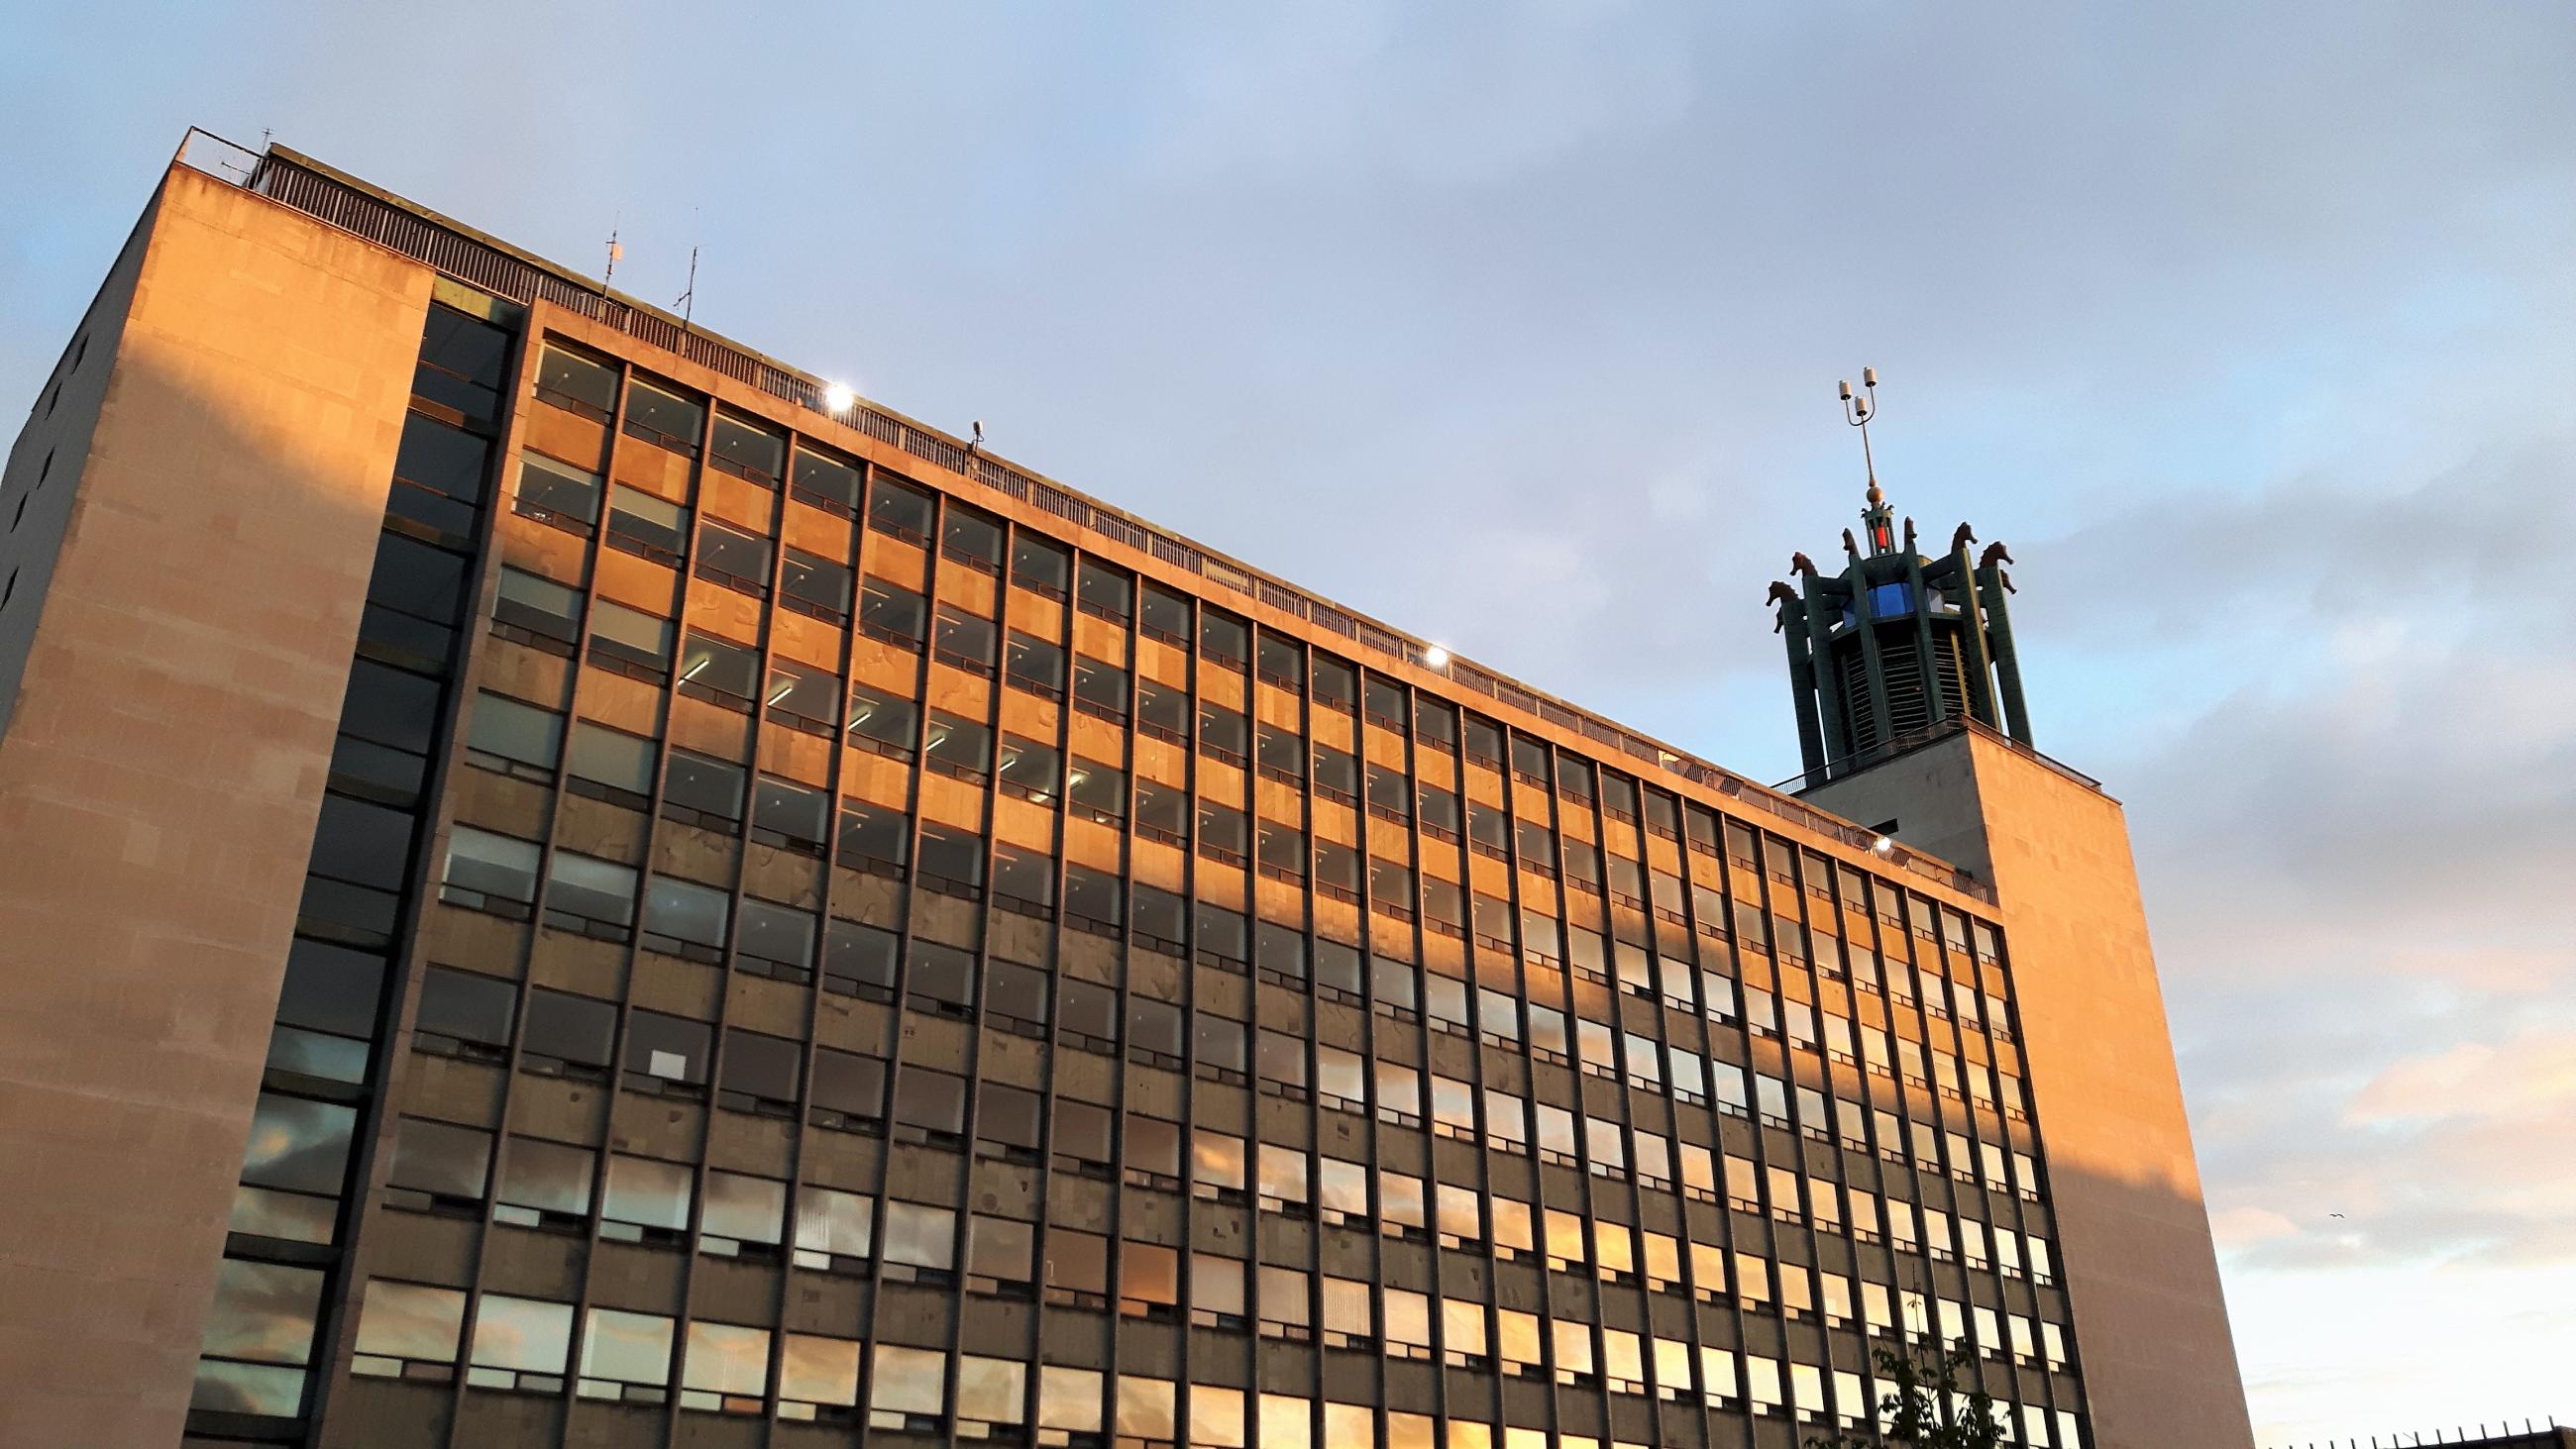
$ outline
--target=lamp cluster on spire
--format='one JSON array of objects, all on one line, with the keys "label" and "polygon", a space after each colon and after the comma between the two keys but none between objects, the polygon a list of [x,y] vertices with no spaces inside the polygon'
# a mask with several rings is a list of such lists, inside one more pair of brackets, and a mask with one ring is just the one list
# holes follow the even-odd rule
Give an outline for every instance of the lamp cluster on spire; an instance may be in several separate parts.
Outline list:
[{"label": "lamp cluster on spire", "polygon": [[2002,543],[1992,544],[1972,563],[1973,530],[1964,522],[1954,531],[1947,554],[1934,558],[1918,554],[1915,522],[1906,517],[1899,539],[1896,517],[1877,478],[1868,425],[1877,414],[1875,369],[1864,369],[1859,394],[1845,380],[1839,389],[1847,424],[1861,431],[1866,477],[1861,539],[1844,530],[1845,567],[1839,574],[1824,575],[1803,552],[1791,555],[1798,585],[1775,580],[1768,595],[1788,651],[1806,781],[1810,787],[1855,772],[1927,738],[1977,722],[2028,745],[2030,734],[2004,598],[2014,590],[2001,566],[2013,561]]}]

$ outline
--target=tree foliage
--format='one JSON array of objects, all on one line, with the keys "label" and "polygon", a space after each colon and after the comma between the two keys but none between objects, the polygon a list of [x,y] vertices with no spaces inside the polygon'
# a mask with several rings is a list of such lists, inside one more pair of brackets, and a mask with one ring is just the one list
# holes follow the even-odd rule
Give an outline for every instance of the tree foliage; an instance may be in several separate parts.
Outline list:
[{"label": "tree foliage", "polygon": [[[1874,1356],[1879,1374],[1890,1390],[1880,1399],[1882,1432],[1850,1433],[1808,1440],[1808,1449],[1874,1449],[1883,1444],[1912,1445],[1924,1449],[1998,1449],[2009,1442],[2010,1425],[2006,1414],[1978,1384],[1974,1354],[1964,1349],[1933,1352],[1921,1360],[1881,1349]],[[1963,1390],[1958,1385],[1963,1375],[1970,1387]]]}]

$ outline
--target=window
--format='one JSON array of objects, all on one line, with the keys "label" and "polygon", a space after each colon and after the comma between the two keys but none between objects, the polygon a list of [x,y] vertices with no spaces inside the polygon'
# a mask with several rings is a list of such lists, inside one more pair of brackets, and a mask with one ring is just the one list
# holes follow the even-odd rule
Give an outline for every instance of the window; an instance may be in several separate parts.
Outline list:
[{"label": "window", "polygon": [[592,795],[641,810],[651,794],[655,743],[584,720],[572,725],[572,749],[566,762],[570,788],[581,795]]},{"label": "window", "polygon": [[861,631],[877,639],[917,652],[925,646],[927,605],[922,594],[871,575],[863,579],[858,623]]},{"label": "window", "polygon": [[1130,575],[1087,558],[1080,565],[1077,587],[1077,603],[1086,611],[1124,623],[1130,618],[1133,583]]},{"label": "window", "polygon": [[1147,678],[1138,682],[1137,709],[1140,731],[1176,744],[1186,744],[1189,738],[1191,719],[1190,699],[1186,691]]},{"label": "window", "polygon": [[872,528],[926,547],[934,526],[936,503],[928,492],[895,475],[879,470],[874,474],[869,491],[869,523]]},{"label": "window", "polygon": [[[1028,1297],[1035,1274],[1034,1225],[1028,1222],[976,1214],[970,1217],[968,1228],[967,1267],[969,1291],[1016,1297]],[[987,1410],[987,1418],[997,1412],[1017,1420],[1016,1400],[1006,1408],[997,1404]]]},{"label": "window", "polygon": [[[664,811],[680,819],[728,832],[742,820],[746,782],[744,768],[734,763],[674,750],[670,755],[665,780]],[[650,742],[638,742],[644,746],[649,761]]]},{"label": "window", "polygon": [[1000,786],[1006,793],[1041,804],[1051,804],[1061,784],[1060,754],[1053,746],[1007,733],[1002,739],[999,772]]},{"label": "window", "polygon": [[690,1322],[683,1361],[681,1407],[756,1415],[764,1410],[770,1331],[697,1320]]},{"label": "window", "polygon": [[1023,530],[1014,534],[1012,548],[1011,582],[1046,597],[1060,600],[1066,597],[1071,567],[1069,554],[1062,546]]},{"label": "window", "polygon": [[559,756],[564,723],[562,715],[506,696],[486,691],[478,694],[472,713],[468,743],[468,760],[486,768],[541,781],[550,778]]},{"label": "window", "polygon": [[579,1232],[590,1213],[597,1159],[592,1149],[514,1135],[510,1140],[496,1198],[495,1219],[520,1226]]},{"label": "window", "polygon": [[1150,637],[1184,648],[1189,647],[1191,631],[1191,604],[1187,597],[1149,580],[1141,585],[1142,602],[1138,622],[1140,631]]},{"label": "window", "polygon": [[477,1303],[467,1379],[470,1386],[548,1393],[560,1392],[569,1352],[574,1306],[486,1292]]},{"label": "window", "polygon": [[911,1140],[926,1140],[935,1145],[954,1147],[962,1145],[966,1104],[966,1085],[962,1078],[926,1067],[909,1067],[899,1076],[894,1089],[894,1120]]},{"label": "window", "polygon": [[1064,910],[1075,924],[1083,924],[1099,934],[1118,934],[1118,925],[1127,917],[1123,907],[1123,892],[1116,876],[1080,865],[1065,865],[1064,870]]},{"label": "window", "polygon": [[803,1183],[798,1187],[794,1245],[795,1266],[825,1271],[862,1272],[872,1247],[875,1202],[869,1196]]},{"label": "window", "polygon": [[[398,1376],[408,1363],[446,1367],[455,1359],[461,1337],[465,1295],[462,1291],[371,1278],[365,1288],[351,1372],[371,1376]],[[320,1273],[314,1273],[315,1287],[318,1292]]]},{"label": "window", "polygon": [[785,551],[780,578],[781,603],[788,608],[838,625],[848,622],[854,577],[849,566],[791,547]]},{"label": "window", "polygon": [[637,1009],[629,1013],[626,1046],[626,1067],[631,1083],[666,1082],[704,1088],[713,1049],[713,1028],[703,1022]]},{"label": "window", "polygon": [[1424,742],[1455,749],[1457,735],[1457,712],[1453,706],[1427,696],[1417,695],[1415,701],[1415,726],[1417,737]]},{"label": "window", "polygon": [[367,1039],[374,1034],[385,964],[381,957],[300,937],[291,943],[268,1060],[269,1067],[340,1082],[364,1081],[371,1053]]},{"label": "window", "polygon": [[1128,718],[1129,688],[1127,671],[1084,655],[1074,657],[1074,702],[1077,710],[1123,724]]},{"label": "window", "polygon": [[1348,710],[1357,703],[1357,674],[1354,666],[1337,658],[1319,653],[1314,656],[1312,663],[1312,693],[1316,702]]},{"label": "window", "polygon": [[1244,620],[1212,608],[1202,608],[1200,617],[1199,646],[1202,653],[1213,660],[1241,669],[1250,654],[1249,631]]},{"label": "window", "polygon": [[1244,713],[1203,700],[1199,710],[1200,744],[1208,752],[1240,768],[1248,763],[1246,756],[1250,748],[1248,717]]},{"label": "window", "polygon": [[776,978],[802,983],[810,978],[814,957],[815,917],[811,912],[746,896],[739,909],[735,944],[738,964]]},{"label": "window", "polygon": [[673,632],[672,621],[603,598],[595,601],[592,608],[592,657],[624,673],[634,674],[659,682],[669,669]]},{"label": "window", "polygon": [[849,726],[853,743],[896,758],[912,757],[918,726],[918,711],[915,702],[861,685],[852,687]]},{"label": "window", "polygon": [[909,829],[907,819],[897,811],[845,802],[841,814],[836,859],[845,866],[882,875],[900,876],[909,858]]},{"label": "window", "polygon": [[1014,629],[1008,636],[1007,677],[1012,685],[1051,699],[1062,697],[1065,683],[1065,654],[1062,646]]},{"label": "window", "polygon": [[492,1148],[492,1133],[475,1128],[422,1118],[404,1117],[398,1119],[393,1163],[388,1178],[390,1187],[421,1195],[424,1205],[446,1206],[471,1211],[478,1208],[485,1191]]},{"label": "window", "polygon": [[757,780],[754,838],[765,843],[811,855],[821,855],[829,833],[831,797],[828,792],[798,782],[762,775]]},{"label": "window", "polygon": [[661,563],[678,564],[689,535],[690,509],[621,483],[610,487],[607,538],[611,545]]},{"label": "window", "polygon": [[793,468],[791,492],[794,496],[844,517],[856,517],[861,491],[860,465],[801,440],[797,447]]},{"label": "window", "polygon": [[1364,709],[1371,721],[1399,732],[1404,731],[1409,714],[1404,688],[1372,673],[1364,681]]},{"label": "window", "polygon": [[608,1157],[601,1203],[600,1235],[610,1240],[667,1247],[677,1245],[686,1235],[694,1192],[694,1171],[689,1165],[610,1153]]},{"label": "window", "polygon": [[658,1315],[593,1307],[587,1314],[579,1372],[579,1393],[584,1397],[612,1399],[630,1397],[640,1402],[660,1403],[668,1381],[674,1330],[674,1320]]},{"label": "window", "polygon": [[1076,756],[1068,777],[1068,795],[1076,812],[1088,813],[1094,819],[1113,823],[1125,817],[1126,778],[1123,772],[1107,765]]},{"label": "window", "polygon": [[955,1263],[956,1213],[950,1209],[890,1200],[884,1204],[882,1249],[889,1277],[903,1282],[945,1283]]},{"label": "window", "polygon": [[518,513],[587,534],[596,523],[603,483],[601,476],[531,450],[523,453],[516,492]]},{"label": "window", "polygon": [[996,670],[997,629],[993,621],[951,604],[943,603],[937,607],[934,623],[934,657],[947,664],[990,677]]},{"label": "window", "polygon": [[522,1068],[540,1074],[581,1076],[595,1080],[602,1079],[612,1060],[612,1046],[617,1020],[617,1007],[591,998],[537,988],[529,992],[522,1027]]},{"label": "window", "polygon": [[533,900],[540,852],[537,844],[460,825],[452,828],[443,876],[442,899],[479,909],[500,909],[507,915],[511,906],[519,907],[517,914],[524,916],[526,905]]},{"label": "window", "polygon": [[625,430],[629,435],[676,452],[695,456],[704,427],[704,405],[682,394],[668,384],[658,384],[637,376],[630,378],[626,403]]},{"label": "window", "polygon": [[960,1019],[971,1017],[975,998],[975,958],[972,952],[927,940],[915,940],[910,947],[910,971],[907,983],[907,1002],[916,1009]]},{"label": "window", "polygon": [[726,892],[668,876],[654,876],[648,884],[642,923],[647,946],[704,960],[713,961],[725,943],[730,911]]},{"label": "window", "polygon": [[786,447],[784,438],[745,419],[719,409],[714,422],[711,466],[747,479],[765,487],[775,487],[785,474],[784,460]]},{"label": "window", "polygon": [[488,446],[481,437],[415,411],[407,413],[394,467],[393,488],[388,499],[389,512],[459,539],[472,533],[484,490]]},{"label": "window", "polygon": [[890,1001],[897,974],[898,938],[888,931],[833,917],[826,930],[824,969],[826,989],[879,1001]]},{"label": "window", "polygon": [[516,1009],[516,986],[508,980],[433,964],[424,973],[415,1021],[415,1047],[444,1054],[463,1052],[491,1061],[505,1058]]},{"label": "window", "polygon": [[997,575],[1001,572],[1002,550],[1002,528],[996,520],[952,501],[947,510],[942,536],[942,554],[980,572]]},{"label": "window", "polygon": [[549,859],[546,923],[611,939],[623,939],[634,918],[637,874],[632,867],[559,849]]},{"label": "window", "polygon": [[783,1236],[787,1185],[776,1180],[723,1171],[708,1172],[701,1223],[701,1250],[712,1255],[774,1260]]},{"label": "window", "polygon": [[1257,646],[1257,673],[1265,681],[1292,691],[1303,690],[1305,675],[1304,652],[1295,640],[1265,633]]},{"label": "window", "polygon": [[767,718],[813,734],[831,736],[839,692],[839,678],[830,672],[783,658],[772,658],[765,695]]},{"label": "window", "polygon": [[770,540],[727,524],[705,519],[700,525],[695,566],[697,576],[757,597],[766,597],[770,567]]},{"label": "window", "polygon": [[936,824],[922,825],[922,885],[957,896],[974,896],[984,890],[984,841],[979,834]]},{"label": "window", "polygon": [[682,690],[734,708],[748,710],[761,678],[758,651],[753,647],[691,629],[688,633],[681,663],[680,684]]},{"label": "window", "polygon": [[[976,1131],[979,1154],[1035,1165],[1043,1138],[1041,1127],[1041,1097],[1035,1092],[988,1080],[979,1089]],[[1017,1275],[1023,1282],[1029,1276],[1024,1272]]]},{"label": "window", "polygon": [[872,1129],[882,1123],[885,1110],[886,1067],[883,1061],[873,1056],[816,1047],[810,1081],[813,1120],[817,1125],[848,1130]]},{"label": "window", "polygon": [[616,405],[619,380],[615,365],[593,359],[549,340],[542,349],[535,387],[537,399],[606,423]]},{"label": "window", "polygon": [[924,749],[927,764],[942,773],[964,779],[979,781],[985,777],[992,765],[992,735],[988,726],[934,709],[930,716]]},{"label": "window", "polygon": [[495,622],[534,636],[569,644],[578,638],[582,613],[582,596],[575,590],[535,574],[504,566],[501,570],[494,612]]}]

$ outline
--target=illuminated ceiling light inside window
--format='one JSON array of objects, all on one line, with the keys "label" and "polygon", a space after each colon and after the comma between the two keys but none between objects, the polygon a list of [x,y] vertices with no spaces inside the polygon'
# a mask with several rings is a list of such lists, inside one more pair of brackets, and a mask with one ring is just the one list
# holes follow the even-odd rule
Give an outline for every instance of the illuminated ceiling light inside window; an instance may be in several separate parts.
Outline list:
[{"label": "illuminated ceiling light inside window", "polygon": [[847,410],[856,400],[856,393],[847,385],[835,382],[827,384],[823,389],[822,400],[824,409],[827,413],[838,414]]},{"label": "illuminated ceiling light inside window", "polygon": [[1449,651],[1437,644],[1426,646],[1421,657],[1422,662],[1427,668],[1440,669],[1447,667],[1451,658]]}]

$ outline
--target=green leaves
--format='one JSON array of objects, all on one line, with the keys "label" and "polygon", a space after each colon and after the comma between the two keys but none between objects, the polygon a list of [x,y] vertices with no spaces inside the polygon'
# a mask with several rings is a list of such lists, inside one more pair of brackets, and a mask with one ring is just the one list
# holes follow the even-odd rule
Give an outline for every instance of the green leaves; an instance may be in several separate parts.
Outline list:
[{"label": "green leaves", "polygon": [[1874,1449],[1883,1444],[1915,1445],[1923,1449],[1995,1449],[2007,1443],[2008,1423],[1991,1396],[1978,1386],[1962,1391],[1957,1384],[1963,1374],[1972,1386],[1977,1382],[1973,1352],[1963,1349],[1933,1352],[1921,1360],[1881,1349],[1874,1356],[1879,1378],[1889,1391],[1880,1400],[1885,1436],[1853,1433],[1808,1440],[1807,1449]]}]

